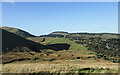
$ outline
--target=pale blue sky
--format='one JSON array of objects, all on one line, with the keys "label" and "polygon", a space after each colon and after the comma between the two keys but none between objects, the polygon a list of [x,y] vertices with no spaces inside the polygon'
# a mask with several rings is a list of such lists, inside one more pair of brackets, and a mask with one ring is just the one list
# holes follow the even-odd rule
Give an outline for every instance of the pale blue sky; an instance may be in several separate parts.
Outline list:
[{"label": "pale blue sky", "polygon": [[3,13],[2,18],[3,16],[3,26],[7,26],[12,27],[19,28],[29,32],[35,35],[49,34],[50,33],[54,31],[66,31],[71,33],[72,32],[90,32],[95,33],[99,32],[99,33],[103,32],[110,33],[118,33],[118,3],[116,2],[23,2],[9,3],[3,2],[2,13]]}]

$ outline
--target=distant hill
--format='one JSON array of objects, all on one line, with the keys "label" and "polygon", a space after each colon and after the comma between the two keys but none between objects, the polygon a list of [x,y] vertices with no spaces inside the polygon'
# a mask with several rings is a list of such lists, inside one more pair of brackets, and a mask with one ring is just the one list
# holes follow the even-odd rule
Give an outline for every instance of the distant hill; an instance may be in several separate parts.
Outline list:
[{"label": "distant hill", "polygon": [[60,31],[55,31],[57,32],[53,32],[47,35],[43,35],[39,37],[41,37],[45,36],[46,37],[66,37],[70,38],[71,37],[75,37],[88,38],[97,38],[95,37],[99,38],[97,37],[105,39],[118,38],[118,34],[110,33],[71,33]]},{"label": "distant hill", "polygon": [[48,35],[68,35],[70,33],[61,31],[55,31],[57,32],[53,32],[50,34]]},{"label": "distant hill", "polygon": [[35,36],[23,30],[17,28],[7,27],[0,27],[1,28],[9,32],[11,32],[15,34],[25,38],[30,37],[35,37]]},{"label": "distant hill", "polygon": [[42,35],[39,37],[44,37],[42,36],[49,37],[64,37],[70,34],[68,32],[60,31],[56,31],[54,32],[53,32],[47,35]]},{"label": "distant hill", "polygon": [[101,38],[106,39],[118,38],[118,34],[110,33],[71,33],[67,36],[70,37],[76,37],[89,38],[99,38],[97,37]]}]

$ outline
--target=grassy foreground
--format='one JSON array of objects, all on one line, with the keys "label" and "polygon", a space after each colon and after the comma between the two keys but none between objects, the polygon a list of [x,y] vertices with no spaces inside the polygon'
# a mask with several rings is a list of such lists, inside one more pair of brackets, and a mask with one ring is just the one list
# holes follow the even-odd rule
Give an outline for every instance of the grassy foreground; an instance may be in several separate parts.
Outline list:
[{"label": "grassy foreground", "polygon": [[102,62],[98,63],[94,63],[92,64],[84,63],[86,64],[82,63],[76,64],[68,63],[67,65],[66,61],[64,64],[60,64],[59,62],[59,64],[48,62],[41,62],[39,63],[15,63],[7,64],[3,65],[3,72],[6,73],[38,73],[43,72],[58,73],[118,73],[118,64],[108,63],[100,63]]}]

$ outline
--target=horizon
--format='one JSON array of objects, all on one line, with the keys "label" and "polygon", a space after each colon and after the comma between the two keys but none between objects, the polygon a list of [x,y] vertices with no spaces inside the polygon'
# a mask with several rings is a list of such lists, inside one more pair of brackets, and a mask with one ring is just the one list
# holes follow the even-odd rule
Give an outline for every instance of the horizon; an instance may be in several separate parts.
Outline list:
[{"label": "horizon", "polygon": [[5,26],[17,28],[24,30],[30,33],[31,34],[36,35],[36,36],[49,34],[50,32],[57,31],[63,31],[73,33],[112,33],[118,33],[118,3],[116,2],[14,2],[16,3],[3,2],[2,8],[3,18],[3,25],[1,26]]},{"label": "horizon", "polygon": [[[102,33],[98,32],[98,33],[97,32],[93,33],[89,32],[73,32],[76,33],[84,33],[93,34],[120,34],[118,33]],[[66,32],[72,34],[72,32],[62,31],[51,31],[53,32],[49,32],[48,34],[36,35],[34,36],[39,36],[48,35],[54,32]],[[19,29],[22,30],[31,34],[29,31],[23,29],[17,28],[15,29]],[[14,27],[2,26],[0,26],[0,28],[4,27],[8,28],[6,27],[11,28],[16,28]],[[33,33],[32,35],[34,35]]]}]

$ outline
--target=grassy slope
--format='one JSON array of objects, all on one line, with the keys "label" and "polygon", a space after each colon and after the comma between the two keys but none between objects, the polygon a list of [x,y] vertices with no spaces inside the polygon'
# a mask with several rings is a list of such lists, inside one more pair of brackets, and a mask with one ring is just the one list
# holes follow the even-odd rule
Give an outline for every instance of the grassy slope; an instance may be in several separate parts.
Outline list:
[{"label": "grassy slope", "polygon": [[44,46],[35,42],[28,40],[17,35],[13,33],[7,31],[0,28],[1,31],[2,29],[2,51],[5,52],[9,52],[13,51],[14,48],[19,47],[26,47],[30,49],[36,51],[40,51],[38,50],[42,48],[43,50]]},{"label": "grassy slope", "polygon": [[[108,73],[112,72],[112,73],[117,71],[117,64],[112,64],[111,62],[102,60],[98,61],[94,59],[84,59],[86,60],[79,59],[69,60],[65,59],[63,60],[59,59],[61,60],[57,60],[50,62],[52,61],[42,61],[30,63],[31,62],[24,63],[26,62],[20,63],[22,62],[18,63],[14,63],[8,64],[3,65],[3,71],[5,72],[9,72],[7,73],[11,72],[11,71],[16,73],[17,72],[22,73],[20,72],[24,73],[23,72],[39,73],[43,71],[46,72],[46,71],[51,72],[57,72],[64,73],[68,72],[67,73],[71,72],[75,73],[73,72],[77,73],[74,71],[70,71],[73,70],[77,70],[79,74],[80,73],[83,72],[83,73],[87,72],[85,70],[84,72],[79,70],[82,68],[86,68],[91,67],[95,69],[96,70],[92,72],[97,73],[100,71],[104,73]],[[70,50],[74,51],[72,52],[79,55],[88,55],[88,53],[92,53],[92,52],[87,50],[86,48],[81,45],[76,44],[74,41],[70,41],[69,39],[64,38],[60,38],[46,37],[46,38],[45,42],[41,42],[41,44],[47,45],[48,44],[65,43],[70,44],[71,46],[69,50]],[[102,70],[102,67],[105,67],[110,68],[111,66],[111,69],[110,70],[104,69],[106,70]],[[68,54],[65,52],[67,51],[63,51],[63,54],[67,54],[67,55],[64,56],[70,55],[69,54],[68,52]],[[45,56],[45,57],[43,55],[43,59],[44,58],[49,58],[49,56]],[[21,66],[23,67],[16,67],[17,65]],[[58,54],[56,53],[58,52],[54,53],[52,54]],[[56,57],[54,56],[53,56],[54,59]],[[63,57],[66,58],[68,57]],[[52,58],[52,56],[50,57]],[[99,68],[100,66],[101,68]]]},{"label": "grassy slope", "polygon": [[33,37],[35,36],[23,30],[17,28],[7,27],[0,27],[0,28],[12,33],[13,33],[20,36],[25,38],[28,37]]},{"label": "grassy slope", "polygon": [[[45,48],[45,46],[32,41],[28,40],[17,35],[7,31],[0,28],[0,31],[2,31],[2,63],[10,62],[14,60],[20,60],[18,59],[22,60],[20,59],[30,58],[28,57],[32,58],[31,57],[30,53],[29,55],[28,52],[31,51],[35,52],[33,51],[38,52],[36,51],[40,52],[41,49]],[[24,53],[25,51],[26,53]],[[16,53],[17,52],[19,53]]]},{"label": "grassy slope", "polygon": [[77,53],[78,54],[83,54],[94,53],[94,52],[87,50],[88,49],[79,44],[77,44],[73,41],[68,40],[70,39],[64,38],[60,38],[50,37],[46,37],[46,41],[41,44],[51,44],[62,43],[66,43],[70,45],[69,51],[70,50],[71,50]]}]

